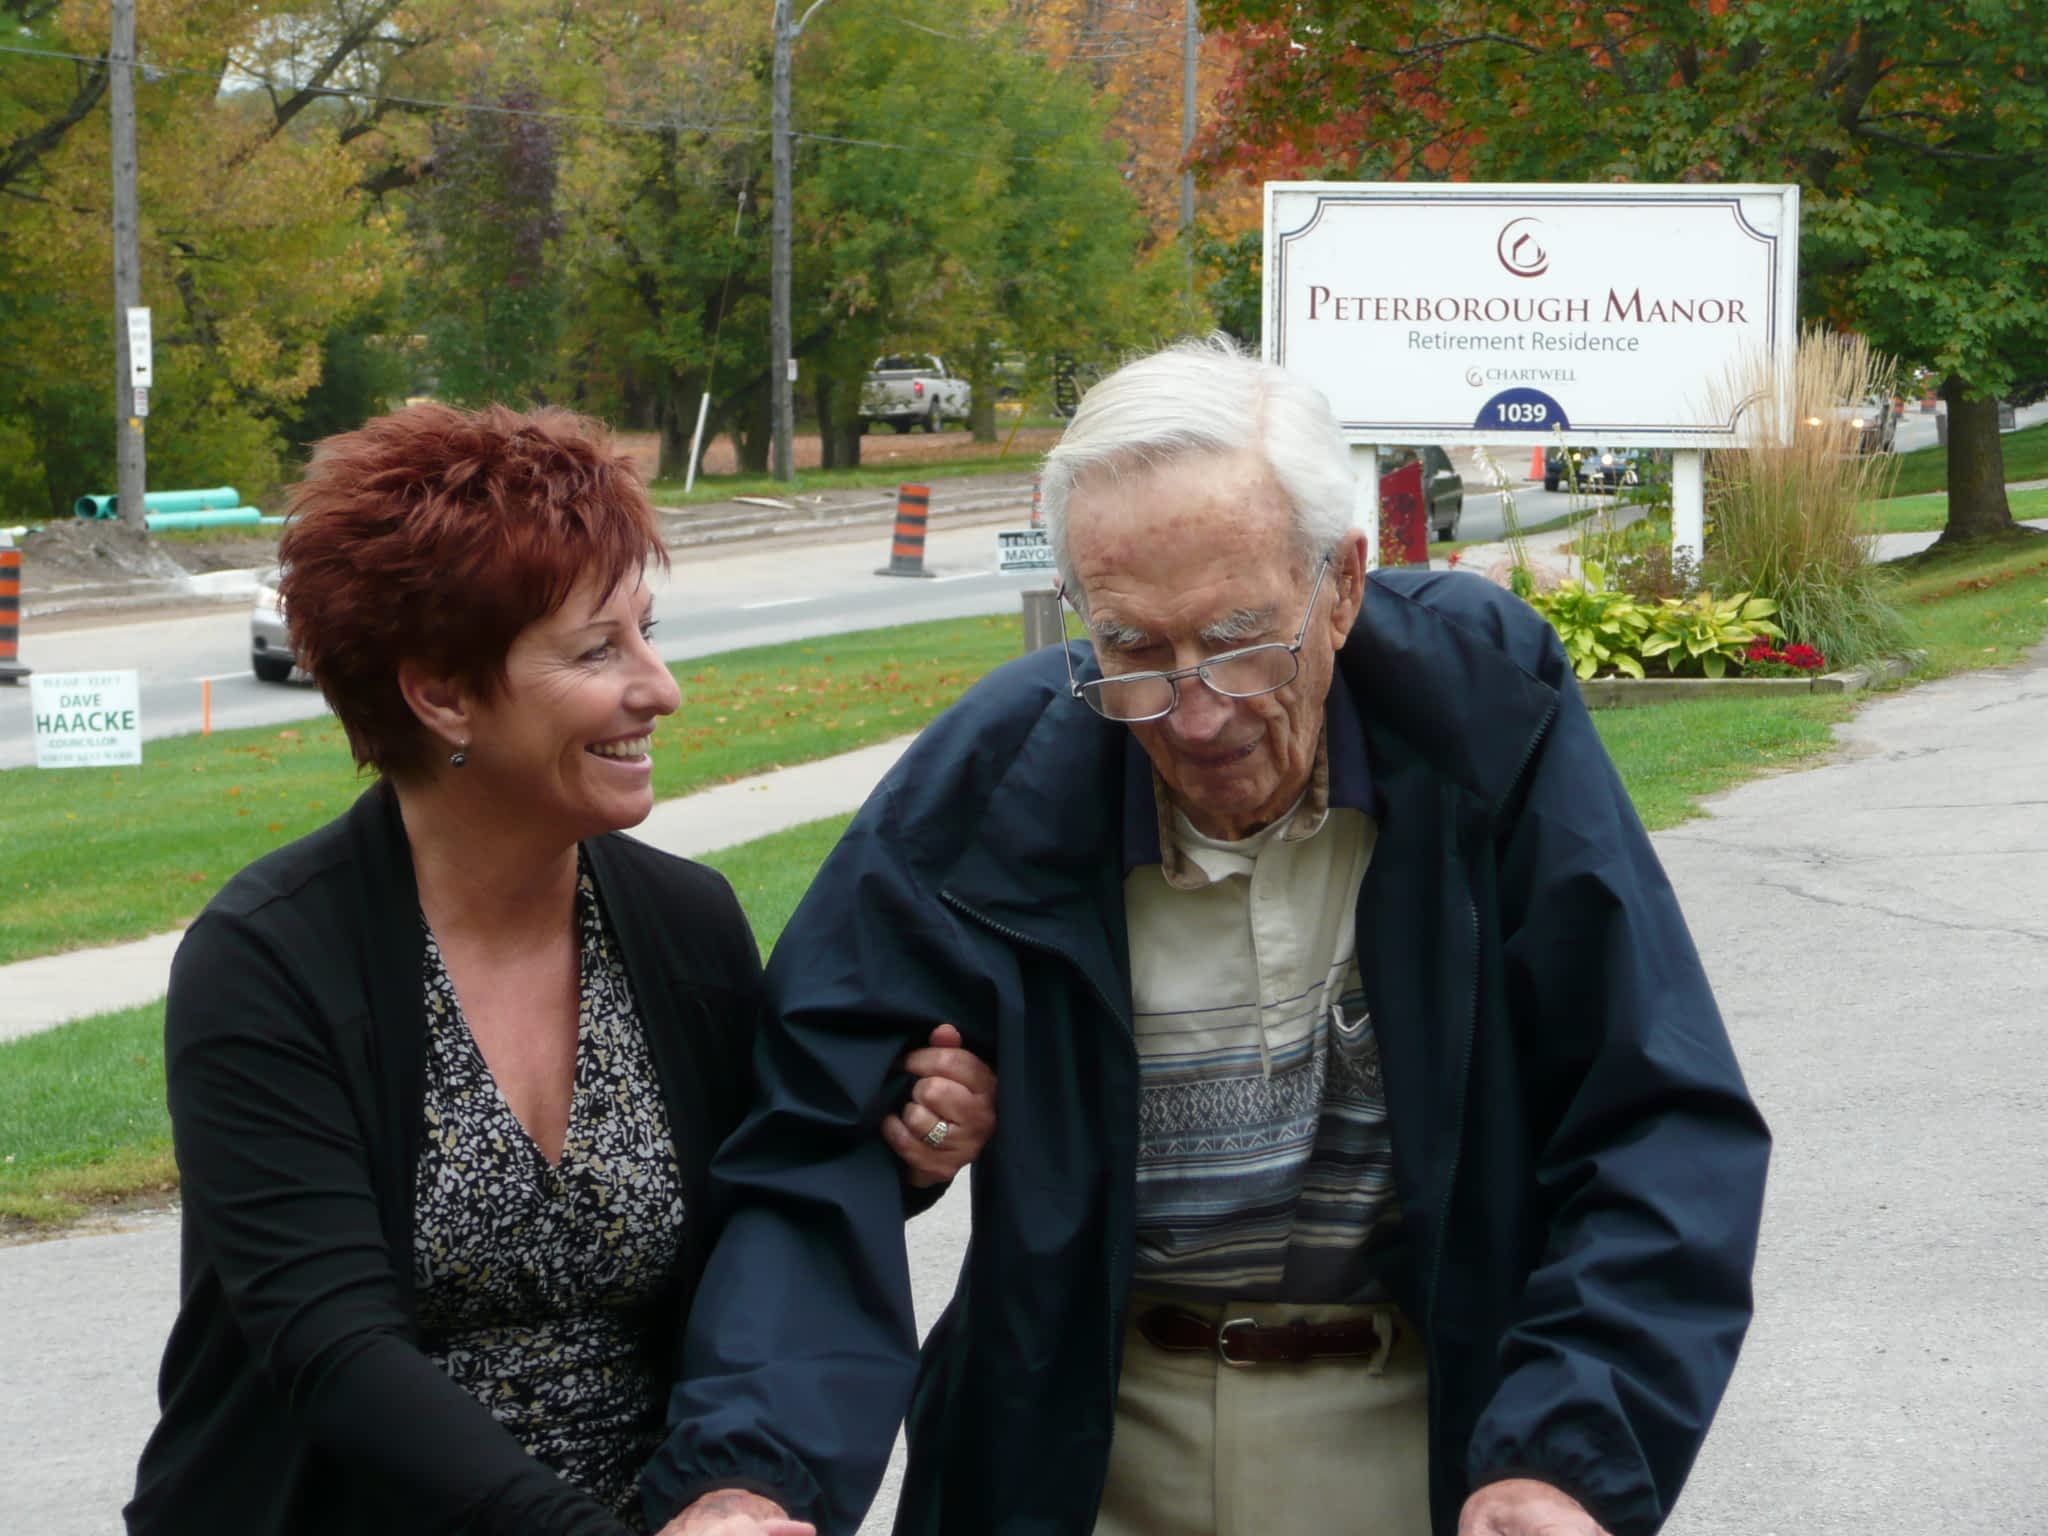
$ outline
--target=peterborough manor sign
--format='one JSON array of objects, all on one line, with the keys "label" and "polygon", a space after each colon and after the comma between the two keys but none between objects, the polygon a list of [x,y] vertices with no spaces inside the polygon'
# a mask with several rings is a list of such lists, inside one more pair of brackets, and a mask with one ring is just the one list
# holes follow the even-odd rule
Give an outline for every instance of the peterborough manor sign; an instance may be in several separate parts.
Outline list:
[{"label": "peterborough manor sign", "polygon": [[1798,189],[1794,186],[1270,183],[1266,187],[1264,330],[1266,355],[1322,388],[1350,441],[1358,445],[1500,443],[1533,434],[1545,444],[1674,449],[1674,543],[1698,548],[1699,449],[1737,445],[1754,426],[1744,381],[1771,364],[1780,388],[1789,388],[1797,331]]}]

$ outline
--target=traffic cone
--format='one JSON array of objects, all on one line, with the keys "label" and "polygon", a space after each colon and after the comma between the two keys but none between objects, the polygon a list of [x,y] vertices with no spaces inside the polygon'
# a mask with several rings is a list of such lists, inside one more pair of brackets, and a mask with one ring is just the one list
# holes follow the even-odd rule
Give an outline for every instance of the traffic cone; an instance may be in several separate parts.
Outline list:
[{"label": "traffic cone", "polygon": [[930,577],[933,573],[923,567],[928,516],[929,488],[923,485],[905,484],[899,487],[895,522],[889,565],[876,571],[877,576]]},{"label": "traffic cone", "polygon": [[20,663],[18,658],[21,593],[22,552],[14,546],[10,535],[0,532],[0,684],[13,684],[30,675],[31,669]]},{"label": "traffic cone", "polygon": [[1533,447],[1529,478],[1534,481],[1540,481],[1544,478],[1545,468],[1545,451],[1541,446]]}]

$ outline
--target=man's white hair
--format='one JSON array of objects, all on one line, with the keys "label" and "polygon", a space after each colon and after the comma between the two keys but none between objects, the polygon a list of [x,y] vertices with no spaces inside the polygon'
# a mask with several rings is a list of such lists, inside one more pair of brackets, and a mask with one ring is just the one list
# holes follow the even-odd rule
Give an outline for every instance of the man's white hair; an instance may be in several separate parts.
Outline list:
[{"label": "man's white hair", "polygon": [[1204,340],[1187,340],[1127,364],[1088,390],[1060,442],[1046,457],[1041,480],[1041,507],[1059,576],[1078,605],[1086,601],[1073,577],[1067,512],[1073,491],[1085,481],[1147,470],[1186,455],[1259,451],[1290,504],[1300,552],[1310,565],[1332,551],[1354,525],[1355,480],[1347,447],[1324,395],[1283,369],[1247,355],[1220,333]]}]

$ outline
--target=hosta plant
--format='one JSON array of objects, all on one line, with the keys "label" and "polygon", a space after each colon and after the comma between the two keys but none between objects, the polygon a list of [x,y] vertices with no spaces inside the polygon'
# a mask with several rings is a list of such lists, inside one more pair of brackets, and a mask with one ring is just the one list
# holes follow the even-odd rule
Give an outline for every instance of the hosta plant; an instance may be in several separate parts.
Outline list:
[{"label": "hosta plant", "polygon": [[1608,668],[1641,679],[1645,673],[1638,652],[1651,623],[1649,612],[1626,592],[1607,587],[1604,570],[1597,562],[1585,562],[1583,578],[1567,580],[1548,593],[1536,594],[1529,599],[1557,631],[1577,676],[1585,680]]},{"label": "hosta plant", "polygon": [[1705,591],[1686,599],[1665,599],[1648,612],[1649,632],[1638,647],[1645,660],[1662,656],[1673,675],[1696,667],[1709,678],[1723,678],[1731,662],[1739,663],[1750,646],[1763,637],[1782,638],[1782,631],[1769,619],[1777,604],[1746,592],[1720,599]]}]

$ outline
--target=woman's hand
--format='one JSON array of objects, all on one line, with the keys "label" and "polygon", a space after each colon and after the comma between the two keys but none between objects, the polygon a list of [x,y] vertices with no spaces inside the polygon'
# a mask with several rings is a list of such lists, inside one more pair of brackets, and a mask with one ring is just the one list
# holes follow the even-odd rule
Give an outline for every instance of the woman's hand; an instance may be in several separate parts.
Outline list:
[{"label": "woman's hand", "polygon": [[[946,1023],[933,1030],[927,1046],[907,1053],[901,1065],[918,1079],[902,1112],[886,1117],[881,1128],[885,1139],[906,1166],[909,1183],[920,1188],[948,1182],[975,1159],[994,1133],[997,1078],[989,1066],[963,1045],[959,1030]],[[932,1145],[927,1137],[942,1122],[948,1127],[938,1145]]]},{"label": "woman's hand", "polygon": [[815,1527],[810,1523],[788,1519],[785,1511],[770,1499],[742,1490],[718,1489],[699,1498],[663,1527],[658,1536],[815,1536]]}]

